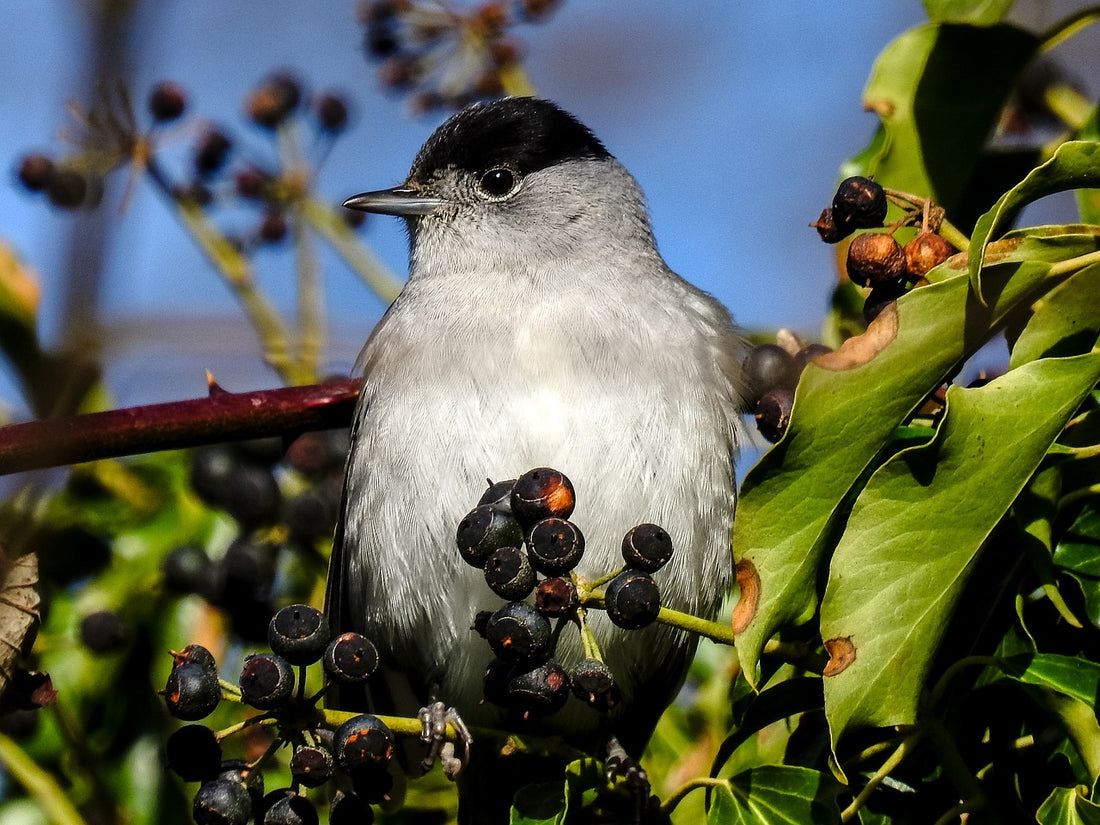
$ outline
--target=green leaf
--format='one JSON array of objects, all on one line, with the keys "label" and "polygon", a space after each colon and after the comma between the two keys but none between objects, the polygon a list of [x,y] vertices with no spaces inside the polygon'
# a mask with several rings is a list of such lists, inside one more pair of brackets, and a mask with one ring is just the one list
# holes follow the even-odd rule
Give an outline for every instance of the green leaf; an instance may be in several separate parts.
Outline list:
[{"label": "green leaf", "polygon": [[[1100,189],[1092,188],[1078,188],[1076,194],[1081,222],[1100,225]],[[1096,141],[1100,140],[1100,107],[1096,107],[1093,111],[1078,134],[1080,140]]]},{"label": "green leaf", "polygon": [[931,21],[942,23],[970,23],[976,25],[989,25],[999,22],[1011,10],[1015,0],[924,0],[924,7]]},{"label": "green leaf", "polygon": [[834,745],[852,727],[914,724],[917,716],[917,703],[936,649],[984,541],[1015,499],[1066,422],[1100,377],[1100,354],[1063,359],[1043,359],[1014,370],[978,389],[949,388],[945,420],[935,439],[927,445],[904,450],[877,471],[859,497],[832,560],[820,618],[823,639],[849,639],[855,659],[841,671],[825,679],[826,712]]},{"label": "green leaf", "polygon": [[891,42],[876,60],[864,94],[864,107],[878,113],[887,134],[884,148],[872,170],[876,180],[887,186],[933,198],[951,214],[969,185],[979,155],[1012,89],[1018,74],[1035,53],[1039,40],[1028,32],[1003,24],[986,27],[929,23],[912,28]]},{"label": "green leaf", "polygon": [[1071,141],[1061,145],[1047,162],[1037,167],[1018,184],[1003,195],[991,209],[977,220],[971,239],[970,260],[970,278],[978,297],[984,296],[981,280],[981,272],[987,257],[986,247],[996,234],[1013,220],[1024,206],[1042,197],[1062,191],[1100,185],[1100,141]]},{"label": "green leaf", "polygon": [[732,541],[740,562],[751,562],[759,578],[759,601],[736,637],[736,647],[748,681],[755,685],[760,650],[778,628],[807,621],[816,611],[818,574],[834,540],[831,531],[861,478],[872,470],[898,425],[1020,305],[1028,306],[1043,289],[1050,263],[1100,249],[1100,229],[1081,234],[1062,234],[1048,227],[1043,238],[1016,233],[997,245],[998,260],[988,272],[999,284],[988,307],[981,307],[970,293],[964,262],[949,262],[940,269],[954,274],[938,283],[912,291],[897,302],[897,335],[872,360],[853,368],[834,372],[811,364],[800,379],[791,423],[783,439],[759,460],[744,479]]},{"label": "green leaf", "polygon": [[1100,290],[1096,287],[1100,276],[1100,264],[1095,264],[1084,268],[1042,298],[1036,305],[1022,332],[1012,344],[1009,365],[1010,369],[1040,357],[1063,357],[1086,353],[1094,347],[1100,334]]},{"label": "green leaf", "polygon": [[1080,586],[1085,600],[1085,608],[1091,623],[1100,628],[1100,515],[1094,507],[1086,505],[1054,549],[1053,560],[1055,565],[1074,578]]},{"label": "green leaf", "polygon": [[1087,790],[1083,785],[1075,788],[1056,788],[1040,807],[1036,815],[1037,822],[1041,825],[1100,825],[1100,807],[1086,797]]},{"label": "green leaf", "polygon": [[1095,709],[1100,691],[1100,664],[1084,658],[1054,654],[1035,653],[1013,656],[1000,661],[1000,668],[1006,675],[1023,683],[1048,688],[1080,701],[1088,707]]},{"label": "green leaf", "polygon": [[516,792],[510,816],[510,825],[561,825],[565,820],[566,799],[564,784],[560,781],[556,781],[524,786]]},{"label": "green leaf", "polygon": [[807,768],[783,766],[763,766],[740,773],[713,789],[713,799],[705,821],[710,825],[832,825],[841,821],[834,800],[840,787],[832,777]]}]

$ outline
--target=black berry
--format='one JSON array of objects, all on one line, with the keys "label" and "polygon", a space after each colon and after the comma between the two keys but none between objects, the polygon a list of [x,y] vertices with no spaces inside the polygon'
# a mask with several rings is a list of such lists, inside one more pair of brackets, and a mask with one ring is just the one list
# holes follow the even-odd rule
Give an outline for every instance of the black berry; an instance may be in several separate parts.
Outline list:
[{"label": "black berry", "polygon": [[621,698],[621,692],[606,664],[596,659],[584,659],[570,670],[570,677],[573,694],[590,706],[601,712],[607,712],[617,705]]},{"label": "black berry", "polygon": [[486,582],[492,591],[504,599],[513,600],[522,599],[529,595],[536,585],[536,575],[526,552],[516,547],[504,547],[496,550],[489,556],[484,569]]},{"label": "black berry", "polygon": [[834,197],[832,207],[835,216],[855,228],[872,228],[881,226],[886,216],[888,203],[883,187],[870,179],[860,176],[852,176],[841,182]]},{"label": "black berry", "polygon": [[290,770],[294,779],[307,787],[313,788],[322,786],[331,777],[333,769],[333,759],[331,753],[324,748],[315,746],[301,746],[295,750],[290,762]]},{"label": "black berry", "polygon": [[537,611],[545,616],[556,617],[565,615],[577,605],[578,598],[576,589],[571,580],[565,577],[549,577],[538,583],[535,594],[535,606]]},{"label": "black berry", "polygon": [[794,395],[792,390],[784,388],[778,388],[770,391],[763,396],[756,405],[754,412],[758,430],[765,439],[773,443],[779,441],[785,432],[788,425],[793,407]]},{"label": "black berry", "polygon": [[554,576],[564,573],[575,567],[583,555],[585,544],[583,535],[577,526],[564,518],[548,517],[537,522],[531,527],[527,540],[528,551],[531,563],[534,568],[545,575]]},{"label": "black berry", "polygon": [[631,528],[624,537],[622,544],[622,554],[627,566],[649,573],[655,572],[664,566],[672,556],[673,550],[672,540],[666,531],[658,525],[645,523]]},{"label": "black berry", "polygon": [[493,505],[480,505],[465,516],[459,524],[456,536],[457,547],[464,561],[473,566],[483,568],[492,552],[502,547],[520,547],[523,542],[522,532],[517,522],[506,509]]},{"label": "black berry", "polygon": [[89,192],[89,181],[84,175],[74,169],[64,168],[55,168],[47,183],[46,192],[51,204],[62,209],[75,209],[84,204]]},{"label": "black berry", "polygon": [[607,586],[605,592],[605,607],[610,620],[618,626],[627,629],[636,629],[644,627],[655,621],[660,609],[660,598],[658,586],[649,575],[638,571],[627,570],[615,577]]},{"label": "black berry", "polygon": [[337,763],[346,773],[354,774],[361,769],[387,765],[392,756],[395,744],[393,735],[389,728],[376,717],[369,714],[361,714],[342,724],[335,733],[333,746]]},{"label": "black berry", "polygon": [[181,727],[169,736],[166,743],[166,758],[167,766],[184,780],[190,782],[211,780],[219,773],[221,764],[221,748],[213,731],[203,725],[192,724]]},{"label": "black berry", "polygon": [[317,825],[319,817],[312,803],[306,797],[290,792],[277,799],[267,808],[262,821],[264,825]]},{"label": "black berry", "polygon": [[332,640],[323,657],[324,670],[328,676],[341,683],[350,684],[360,683],[367,680],[377,669],[379,662],[379,655],[375,646],[369,639],[355,632],[347,632]]},{"label": "black berry", "polygon": [[288,73],[279,73],[272,76],[249,95],[245,106],[247,115],[254,123],[268,129],[273,129],[280,125],[298,106],[301,100],[301,87],[297,80]]},{"label": "black berry", "polygon": [[567,699],[570,691],[570,682],[568,674],[561,665],[553,661],[548,661],[526,669],[522,669],[512,674],[508,684],[509,706],[525,714],[544,716],[554,713],[562,707]]},{"label": "black berry", "polygon": [[854,228],[851,224],[843,220],[838,220],[833,208],[826,208],[821,213],[816,222],[810,225],[817,230],[820,239],[827,243],[834,244],[851,234]]},{"label": "black berry", "polygon": [[541,520],[550,517],[566,519],[572,514],[576,501],[574,489],[569,479],[562,473],[551,468],[536,468],[525,473],[516,480],[511,496],[512,512],[521,525],[528,527]]},{"label": "black berry", "polygon": [[124,621],[116,614],[110,611],[98,611],[85,616],[82,620],[80,626],[80,637],[83,644],[95,653],[108,653],[121,649],[129,639],[129,629]]},{"label": "black berry", "polygon": [[212,127],[202,134],[195,146],[193,160],[193,165],[196,173],[201,177],[211,175],[221,169],[225,162],[232,147],[232,141],[220,130]]},{"label": "black berry", "polygon": [[168,677],[164,692],[166,705],[170,714],[179,719],[186,721],[194,721],[206,717],[216,708],[221,698],[221,691],[216,672],[211,668],[197,662],[185,662],[174,667]]},{"label": "black berry", "polygon": [[185,112],[187,101],[186,93],[180,85],[170,81],[165,81],[155,85],[150,92],[148,100],[148,109],[155,120],[164,122],[176,119]]},{"label": "black berry", "polygon": [[342,96],[332,93],[325,93],[317,96],[313,101],[313,109],[316,115],[318,123],[323,131],[334,133],[341,131],[348,125],[348,106],[346,101]]},{"label": "black berry", "polygon": [[295,604],[282,608],[272,617],[268,630],[268,642],[273,652],[295,665],[308,665],[320,660],[330,641],[329,623],[322,612],[308,605]]},{"label": "black berry", "polygon": [[242,782],[224,779],[217,779],[201,785],[194,798],[193,807],[193,817],[197,825],[245,825],[251,817],[252,811],[251,797]]},{"label": "black berry", "polygon": [[41,153],[26,154],[21,160],[17,172],[18,179],[22,185],[30,191],[37,192],[45,190],[51,181],[55,169],[53,161],[47,156]]},{"label": "black berry", "polygon": [[511,511],[511,494],[516,482],[515,478],[490,484],[482,495],[478,502],[478,506],[491,504],[499,506]]},{"label": "black berry", "polygon": [[511,662],[541,658],[549,653],[551,642],[551,629],[548,620],[537,612],[535,608],[523,602],[511,602],[494,613],[486,624],[486,637],[493,650],[499,658]]},{"label": "black berry", "polygon": [[273,654],[255,654],[248,657],[242,669],[239,681],[242,699],[245,703],[262,710],[272,709],[285,704],[290,700],[294,685],[294,673],[291,664],[283,657]]},{"label": "black berry", "polygon": [[760,344],[749,350],[742,365],[742,373],[750,403],[753,403],[770,390],[777,387],[794,388],[798,379],[798,368],[794,358],[783,348],[775,344]]},{"label": "black berry", "polygon": [[165,560],[163,570],[165,587],[170,591],[177,594],[185,594],[196,593],[204,595],[211,593],[214,583],[214,571],[209,558],[203,549],[195,545],[181,545],[171,551]]},{"label": "black berry", "polygon": [[329,811],[329,825],[372,825],[374,818],[373,810],[367,802],[356,793],[346,793],[338,790],[332,801]]}]

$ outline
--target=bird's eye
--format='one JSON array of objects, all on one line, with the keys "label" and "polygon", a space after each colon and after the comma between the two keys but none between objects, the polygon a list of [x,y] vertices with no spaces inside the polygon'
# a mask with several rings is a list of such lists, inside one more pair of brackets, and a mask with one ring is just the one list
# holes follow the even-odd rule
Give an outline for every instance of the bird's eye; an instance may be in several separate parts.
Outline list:
[{"label": "bird's eye", "polygon": [[495,168],[483,173],[478,182],[478,188],[481,194],[491,199],[503,199],[514,191],[517,186],[517,177],[514,172],[506,168]]}]

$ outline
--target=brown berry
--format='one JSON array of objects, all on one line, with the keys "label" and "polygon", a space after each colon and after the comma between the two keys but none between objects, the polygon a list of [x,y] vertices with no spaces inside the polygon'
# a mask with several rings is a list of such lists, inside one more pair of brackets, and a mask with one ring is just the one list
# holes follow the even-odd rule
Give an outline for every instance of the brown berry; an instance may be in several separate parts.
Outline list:
[{"label": "brown berry", "polygon": [[859,235],[850,244],[847,255],[847,273],[852,282],[860,286],[872,286],[898,282],[904,277],[906,270],[906,255],[891,234],[870,232]]},{"label": "brown berry", "polygon": [[954,247],[941,236],[930,231],[924,231],[908,242],[904,248],[906,263],[906,269],[910,280],[916,280],[926,275],[928,271],[942,263],[956,251]]},{"label": "brown berry", "polygon": [[809,225],[816,229],[822,241],[833,245],[851,234],[853,228],[849,222],[838,221],[833,209],[828,207],[823,209],[817,221]]},{"label": "brown berry", "polygon": [[252,92],[246,100],[245,109],[250,120],[264,128],[273,129],[282,123],[297,107],[301,99],[301,89],[298,80],[288,73],[279,73],[272,76]]},{"label": "brown berry", "polygon": [[180,85],[170,81],[164,81],[155,85],[150,92],[148,100],[148,108],[154,119],[160,122],[172,121],[182,115],[186,108],[187,100],[186,94]]},{"label": "brown berry", "polygon": [[17,174],[22,185],[32,192],[42,191],[48,187],[54,173],[54,163],[49,157],[41,153],[32,153],[24,156],[20,162]]}]

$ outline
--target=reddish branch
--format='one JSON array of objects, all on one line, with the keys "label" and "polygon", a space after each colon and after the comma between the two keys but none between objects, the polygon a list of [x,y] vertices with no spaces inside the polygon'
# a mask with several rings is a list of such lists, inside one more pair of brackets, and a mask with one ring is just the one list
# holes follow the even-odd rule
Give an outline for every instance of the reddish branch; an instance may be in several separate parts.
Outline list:
[{"label": "reddish branch", "polygon": [[227,392],[211,382],[210,397],[0,426],[0,474],[4,474],[106,458],[272,435],[295,435],[304,431],[326,429],[349,425],[360,385],[359,378],[321,384],[242,393]]}]

